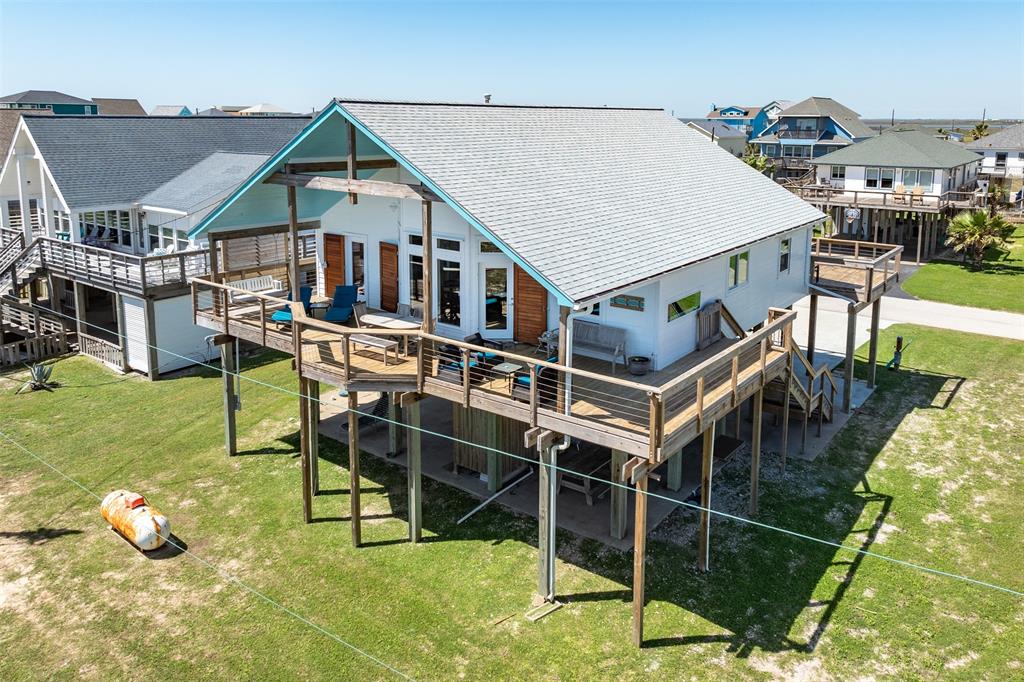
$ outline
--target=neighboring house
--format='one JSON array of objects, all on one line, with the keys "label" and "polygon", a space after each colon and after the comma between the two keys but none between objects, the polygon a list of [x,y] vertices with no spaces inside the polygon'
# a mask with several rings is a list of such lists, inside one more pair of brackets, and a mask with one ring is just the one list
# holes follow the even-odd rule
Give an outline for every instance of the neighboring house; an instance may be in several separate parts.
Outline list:
[{"label": "neighboring house", "polygon": [[[710,505],[712,465],[736,446],[716,440],[715,423],[732,413],[740,427],[746,403],[752,408],[753,491],[761,452],[761,411],[777,404],[785,434],[792,408],[802,412],[805,437],[809,414],[831,415],[832,377],[800,355],[791,338],[795,313],[785,309],[808,293],[813,230],[826,220],[821,213],[663,110],[333,100],[317,119],[263,164],[189,234],[211,244],[211,277],[193,280],[196,322],[216,333],[222,350],[226,448],[236,449],[233,364],[239,339],[294,355],[297,377],[304,519],[313,521],[320,386],[336,386],[347,399],[349,469],[359,472],[360,392],[382,393],[377,405],[390,414],[389,452],[399,454],[398,437],[407,434],[409,539],[422,537],[422,471],[486,498],[515,481],[538,460],[539,516],[539,594],[546,602],[555,599],[554,558],[559,485],[590,497],[590,487],[569,481],[573,471],[637,486],[635,522],[629,522],[625,486],[608,490],[609,507],[577,506],[578,514],[610,516],[609,535],[624,544],[634,524],[634,643],[642,644],[648,475],[657,470],[662,493],[684,501],[695,488],[682,483],[683,448],[693,441],[703,465],[702,507]],[[302,292],[298,261],[289,267],[290,304],[278,296],[235,297],[248,291],[251,274],[233,261],[234,243],[257,233],[293,241],[304,224],[316,229],[318,281],[314,291]],[[847,293],[851,322],[867,304],[879,308],[881,292],[894,281],[899,247],[873,253],[872,267],[887,268],[858,296],[866,275],[834,279]],[[426,401],[433,406],[429,427],[457,440],[453,446],[424,449],[418,425]],[[361,543],[360,476],[351,476],[349,521],[355,546]],[[708,570],[710,513],[700,514],[699,568]],[[846,253],[863,268],[852,243],[828,243],[828,261],[843,264]],[[813,381],[793,381],[794,360],[809,368]],[[853,359],[851,344],[846,387],[852,386]],[[564,478],[547,467],[559,463],[569,472]],[[872,359],[877,351],[877,323],[871,335]],[[361,311],[357,299],[381,313]]]},{"label": "neighboring house", "polygon": [[834,224],[845,233],[864,239],[902,244],[917,249],[917,260],[930,257],[936,250],[951,213],[973,204],[981,156],[958,144],[940,139],[916,129],[893,129],[862,142],[810,160],[815,172],[815,183],[792,188],[794,192],[831,214]]},{"label": "neighboring house", "polygon": [[249,117],[255,116],[259,117],[280,116],[295,115],[275,105],[267,103],[263,103],[241,109],[237,113],[238,116]]},{"label": "neighboring house", "polygon": [[725,123],[708,121],[691,121],[686,124],[738,158],[745,154],[747,136],[744,132]]},{"label": "neighboring house", "polygon": [[221,109],[215,107],[211,107],[203,110],[198,111],[196,114],[197,116],[216,117],[227,117],[235,114],[228,113]]},{"label": "neighboring house", "polygon": [[46,110],[55,115],[97,115],[98,105],[94,102],[55,91],[35,90],[31,90],[0,97],[0,109],[12,109],[27,112]]},{"label": "neighboring house", "polygon": [[145,110],[137,99],[103,98],[93,98],[93,100],[98,106],[98,115],[109,116],[146,116]]},{"label": "neighboring house", "polygon": [[1024,122],[1003,129],[968,143],[965,148],[983,155],[979,175],[981,179],[1005,187],[1011,195],[1020,191],[1024,185]]},{"label": "neighboring house", "polygon": [[173,116],[184,117],[193,116],[193,111],[184,105],[158,105],[149,112],[149,116]]},{"label": "neighboring house", "polygon": [[767,126],[761,134],[750,141],[757,145],[762,155],[772,158],[776,164],[776,180],[785,180],[805,175],[810,168],[812,159],[874,136],[874,132],[861,121],[857,113],[830,98],[812,97],[781,110],[776,121]]},{"label": "neighboring house", "polygon": [[743,132],[748,139],[755,137],[761,133],[767,125],[767,115],[762,107],[752,106],[740,106],[732,105],[719,108],[712,104],[712,110],[706,115],[705,120],[712,123],[723,123]]},{"label": "neighboring house", "polygon": [[133,369],[153,376],[185,366],[209,356],[206,331],[192,325],[188,279],[207,273],[208,253],[203,245],[189,239],[188,232],[209,210],[310,121],[308,117],[262,119],[178,117],[46,117],[26,115],[19,122],[0,177],[0,294],[28,290],[33,300],[45,297],[51,310],[76,320],[79,350],[121,370]]},{"label": "neighboring house", "polygon": [[769,125],[777,120],[783,111],[794,104],[791,100],[774,100],[763,107],[763,111],[767,119]]}]

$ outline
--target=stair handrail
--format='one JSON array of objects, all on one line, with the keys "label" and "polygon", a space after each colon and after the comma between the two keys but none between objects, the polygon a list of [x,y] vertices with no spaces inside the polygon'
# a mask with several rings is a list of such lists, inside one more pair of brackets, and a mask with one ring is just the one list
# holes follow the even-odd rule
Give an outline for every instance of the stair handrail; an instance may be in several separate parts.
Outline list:
[{"label": "stair handrail", "polygon": [[24,249],[24,234],[19,233],[16,237],[2,247],[0,247],[0,271],[6,270],[10,265]]}]

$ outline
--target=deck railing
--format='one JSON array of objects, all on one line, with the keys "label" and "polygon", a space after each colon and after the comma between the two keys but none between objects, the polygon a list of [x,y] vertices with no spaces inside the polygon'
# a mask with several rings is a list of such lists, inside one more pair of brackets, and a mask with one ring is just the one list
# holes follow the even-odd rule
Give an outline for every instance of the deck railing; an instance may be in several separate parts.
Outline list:
[{"label": "deck railing", "polygon": [[10,366],[41,361],[67,353],[69,349],[66,332],[58,332],[31,337],[0,345],[0,366]]},{"label": "deck railing", "polygon": [[847,189],[828,185],[810,184],[786,185],[788,189],[807,201],[840,205],[878,207],[909,210],[920,208],[936,209],[981,207],[985,205],[985,196],[972,191],[947,191],[940,194],[928,193],[914,193],[912,188],[907,188],[903,193],[892,190],[868,189]]},{"label": "deck railing", "polygon": [[819,279],[819,265],[824,263],[863,270],[865,294],[870,295],[875,285],[875,274],[882,274],[881,284],[885,284],[891,276],[899,277],[903,247],[890,244],[864,241],[829,238],[814,238],[812,244],[811,256],[812,268],[811,282],[816,283]]},{"label": "deck railing", "polygon": [[127,369],[123,352],[120,346],[109,341],[80,332],[77,335],[79,350],[83,354],[98,360],[115,369],[123,371]]},{"label": "deck railing", "polygon": [[[540,358],[408,329],[361,328],[330,323],[307,316],[300,303],[196,278],[191,282],[195,322],[231,335],[292,353],[298,346],[296,365],[307,377],[351,385],[353,390],[413,390],[508,417],[525,423],[659,461],[671,453],[661,451],[662,443],[681,446],[709,422],[734,409],[754,388],[783,369],[796,312],[772,308],[770,320],[759,330],[750,332],[729,347],[661,386],[567,366]],[[272,321],[275,311],[289,309],[291,323]]]}]

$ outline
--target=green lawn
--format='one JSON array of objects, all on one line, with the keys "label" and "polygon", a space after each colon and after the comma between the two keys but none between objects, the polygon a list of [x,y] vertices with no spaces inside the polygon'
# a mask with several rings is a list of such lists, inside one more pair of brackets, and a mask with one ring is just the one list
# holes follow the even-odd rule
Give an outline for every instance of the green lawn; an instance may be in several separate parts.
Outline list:
[{"label": "green lawn", "polygon": [[954,262],[933,262],[920,267],[903,285],[903,289],[918,298],[967,306],[1024,313],[1024,225],[1019,225],[1015,231],[1006,249],[991,249],[987,251],[983,267],[978,271],[968,265]]},{"label": "green lawn", "polygon": [[[629,645],[631,556],[561,532],[557,586],[567,606],[535,624],[524,619],[536,582],[535,522],[492,505],[460,527],[454,524],[477,500],[425,480],[425,543],[405,543],[404,471],[364,456],[365,548],[351,549],[347,512],[347,461],[338,443],[322,439],[322,494],[314,502],[318,524],[302,524],[295,442],[297,405],[293,397],[245,382],[239,421],[241,455],[229,460],[222,451],[219,380],[208,373],[154,383],[117,377],[82,357],[57,362],[53,376],[65,385],[51,393],[13,394],[17,383],[0,378],[0,428],[99,494],[121,486],[140,491],[170,516],[175,533],[188,549],[317,624],[418,679],[676,679],[869,678],[1000,680],[1024,675],[1024,599],[730,521],[714,520],[711,574],[695,571],[694,512],[681,509],[651,536],[648,557],[647,647],[639,651]],[[0,444],[0,679],[141,678],[389,679],[392,674],[243,590],[187,555],[147,560],[106,529],[95,500],[11,445]],[[791,459],[782,477],[777,456],[764,456],[760,521],[1024,590],[1020,491],[1024,489],[1024,344],[923,328],[893,327],[884,332],[883,349],[899,334],[912,339],[901,373],[880,372],[880,389],[825,454],[812,464]],[[745,515],[748,461],[739,460],[715,481],[715,508]],[[263,381],[295,387],[287,361],[266,354],[246,362],[246,373]]]}]

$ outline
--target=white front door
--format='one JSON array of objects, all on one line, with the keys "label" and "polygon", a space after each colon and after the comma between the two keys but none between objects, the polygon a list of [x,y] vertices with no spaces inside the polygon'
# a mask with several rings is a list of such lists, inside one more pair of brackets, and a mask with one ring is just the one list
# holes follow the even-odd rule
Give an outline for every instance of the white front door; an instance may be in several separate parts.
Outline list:
[{"label": "white front door", "polygon": [[513,321],[513,272],[511,263],[491,264],[485,262],[480,264],[480,297],[479,326],[481,335],[486,338],[511,338]]}]

